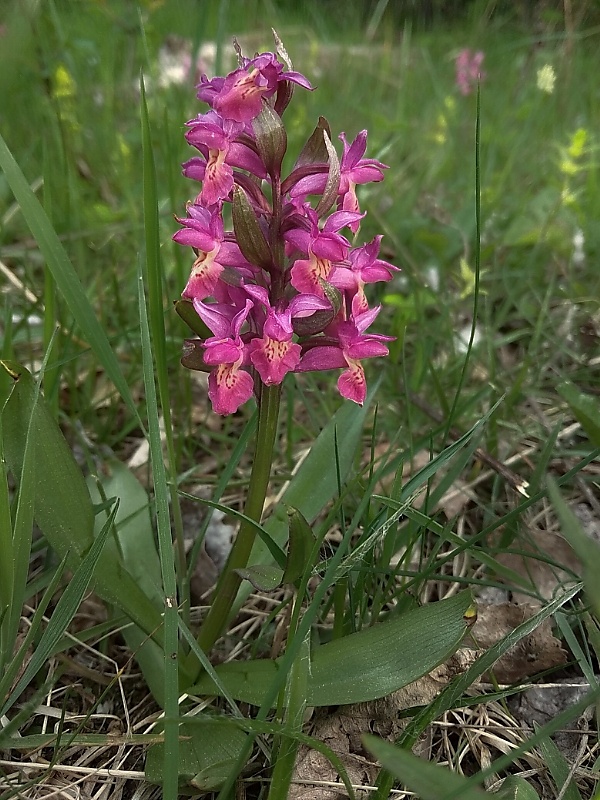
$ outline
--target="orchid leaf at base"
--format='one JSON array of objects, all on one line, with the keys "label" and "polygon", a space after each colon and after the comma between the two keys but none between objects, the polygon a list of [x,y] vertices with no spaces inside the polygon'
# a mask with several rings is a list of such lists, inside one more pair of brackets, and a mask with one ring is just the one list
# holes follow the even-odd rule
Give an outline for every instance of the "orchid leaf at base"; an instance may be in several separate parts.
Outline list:
[{"label": "orchid leaf at base", "polygon": [[[307,689],[307,706],[339,705],[364,702],[382,697],[405,686],[431,671],[457,649],[468,627],[464,617],[473,602],[470,592],[464,592],[450,599],[427,605],[409,612],[391,617],[379,624],[318,647],[313,651]],[[277,661],[264,659],[223,664],[216,667],[216,673],[234,699],[260,706],[268,689],[280,669]],[[219,691],[212,680],[204,673],[194,687],[187,690],[192,694],[218,695]]]},{"label": "orchid leaf at base", "polygon": [[[2,367],[14,377],[12,389],[2,411],[2,422],[5,454],[8,466],[16,480],[20,480],[30,420],[33,414],[31,431],[35,439],[35,453],[36,467],[34,493],[35,519],[51,547],[62,557],[66,557],[69,569],[76,570],[93,542],[94,510],[84,478],[60,429],[41,395],[36,396],[35,383],[30,373],[19,365],[2,362]],[[162,616],[121,562],[120,556],[113,540],[109,539],[98,561],[92,583],[98,595],[121,610],[149,636],[153,637],[160,644],[162,640]]]}]

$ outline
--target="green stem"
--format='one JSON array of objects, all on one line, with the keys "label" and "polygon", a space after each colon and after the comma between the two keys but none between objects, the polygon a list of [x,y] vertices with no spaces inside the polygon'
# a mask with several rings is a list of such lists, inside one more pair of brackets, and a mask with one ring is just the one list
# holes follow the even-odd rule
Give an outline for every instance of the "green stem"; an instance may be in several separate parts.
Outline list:
[{"label": "green stem", "polygon": [[[241,581],[240,577],[235,570],[242,569],[247,566],[256,535],[255,527],[243,520],[226,564],[219,579],[208,614],[201,627],[197,641],[201,649],[208,654],[217,640],[225,631]],[[254,459],[244,513],[250,519],[260,522],[270,478],[274,444],[276,435],[281,392],[281,385],[266,386],[262,384],[259,406],[259,414]]]}]

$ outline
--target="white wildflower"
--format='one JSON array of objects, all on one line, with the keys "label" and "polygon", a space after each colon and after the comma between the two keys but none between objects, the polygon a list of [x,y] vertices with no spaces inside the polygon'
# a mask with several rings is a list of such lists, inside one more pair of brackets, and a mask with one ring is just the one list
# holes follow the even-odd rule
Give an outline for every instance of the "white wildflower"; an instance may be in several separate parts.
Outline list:
[{"label": "white wildflower", "polygon": [[552,94],[554,90],[556,79],[556,74],[552,65],[546,64],[537,70],[537,87],[539,90],[548,94]]},{"label": "white wildflower", "polygon": [[583,231],[579,228],[574,232],[572,243],[573,245],[572,262],[575,266],[579,266],[585,262],[585,250],[584,252],[585,239]]}]

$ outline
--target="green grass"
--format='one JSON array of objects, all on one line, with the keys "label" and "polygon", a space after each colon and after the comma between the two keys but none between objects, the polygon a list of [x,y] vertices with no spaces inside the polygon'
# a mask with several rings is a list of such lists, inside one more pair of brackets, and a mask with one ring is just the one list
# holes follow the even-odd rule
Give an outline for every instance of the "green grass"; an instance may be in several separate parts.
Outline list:
[{"label": "green grass", "polygon": [[[286,115],[289,167],[321,114],[350,140],[363,128],[369,129],[368,155],[389,164],[384,182],[367,186],[360,197],[368,213],[360,233],[362,242],[383,231],[383,257],[401,267],[402,273],[371,298],[383,304],[377,330],[395,336],[389,358],[368,366],[371,385],[380,377],[376,409],[355,417],[341,410],[345,433],[328,424],[342,404],[330,374],[289,376],[284,393],[271,494],[274,498],[294,472],[299,456],[326,429],[314,462],[327,478],[306,515],[318,542],[312,556],[323,582],[316,593],[307,571],[298,584],[310,600],[309,611],[294,603],[287,654],[304,652],[307,629],[323,642],[365,628],[397,607],[406,610],[464,587],[511,586],[542,602],[548,599],[504,561],[507,555],[523,552],[533,529],[559,528],[556,519],[592,574],[594,554],[578,542],[557,490],[546,499],[546,477],[557,478],[567,504],[585,505],[599,521],[597,396],[600,391],[600,208],[597,73],[598,29],[585,19],[571,40],[562,33],[561,19],[539,31],[525,31],[506,12],[489,20],[476,11],[459,24],[424,30],[372,13],[370,38],[358,10],[307,2],[292,11],[266,0],[201,3],[183,0],[135,4],[108,2],[7,3],[0,16],[0,132],[52,223],[30,231],[27,214],[39,215],[33,202],[13,195],[8,172],[0,174],[1,358],[25,365],[39,380],[48,410],[43,434],[53,441],[60,426],[84,471],[105,480],[112,457],[126,463],[149,429],[155,468],[137,470],[161,547],[155,579],[184,600],[188,587],[181,549],[176,571],[168,561],[170,532],[163,519],[170,501],[176,541],[184,534],[176,490],[196,490],[239,513],[248,481],[251,453],[234,452],[237,441],[251,430],[252,404],[224,420],[211,414],[204,384],[178,364],[187,328],[171,308],[188,278],[190,255],[170,240],[194,187],[180,175],[180,163],[192,155],[183,138],[184,122],[202,110],[190,85],[160,87],[156,55],[169,34],[188,38],[194,51],[213,41],[223,73],[233,67],[231,37],[236,34],[247,53],[272,48],[271,27],[277,29],[296,67],[318,88],[312,93],[297,90]],[[91,718],[106,696],[120,711],[141,707],[155,721],[159,711],[142,679],[131,678],[136,655],[148,682],[166,680],[164,761],[174,756],[178,685],[141,611],[124,644],[117,632],[126,600],[79,605],[97,552],[68,552],[65,535],[39,524],[56,554],[31,532],[32,498],[39,483],[28,420],[21,431],[26,450],[20,487],[3,475],[0,520],[3,552],[10,552],[11,589],[0,591],[1,704],[17,684],[17,646],[42,643],[47,662],[8,717],[24,737],[51,733],[31,711],[48,690],[62,718],[80,715],[45,758],[60,764],[72,736],[107,732]],[[272,746],[291,757],[304,736],[292,712],[303,715],[304,668],[290,667],[285,690],[296,705],[269,720],[270,706],[243,721],[232,700],[239,750],[228,752],[229,722],[213,742],[226,768],[208,787],[233,779],[252,743],[264,765]],[[570,676],[594,674],[600,648],[597,618],[577,596],[562,608],[557,634],[569,649]],[[485,79],[481,85],[479,172],[476,177],[477,94],[462,96],[454,84],[454,57],[463,46],[485,51]],[[228,646],[247,638],[248,649],[267,656],[290,595],[259,605],[265,625],[227,637]],[[195,613],[184,605],[180,618],[169,605],[164,623],[169,646],[187,660]],[[438,503],[461,482],[470,486],[470,499],[447,518]],[[80,581],[62,606],[53,595],[67,565]],[[591,799],[596,783],[584,769],[565,792]],[[553,757],[553,780],[572,779],[542,732],[536,741]],[[552,65],[557,79],[552,94],[537,88],[537,73],[545,65]],[[310,494],[305,472],[287,493],[300,508]],[[159,415],[168,423],[166,470],[156,468],[160,450]],[[281,546],[288,531],[277,511],[265,525]],[[174,761],[166,775],[158,770],[166,797],[176,797]],[[148,127],[140,122],[140,69],[145,73]],[[163,611],[161,590],[153,587],[146,620]],[[514,471],[510,477],[481,461],[476,447]],[[440,713],[465,702],[463,689],[437,704]],[[136,556],[119,551],[119,522],[108,538],[132,570]],[[150,526],[136,532],[138,547],[155,547]],[[94,652],[93,675],[80,671],[88,641]],[[122,768],[140,772],[138,743],[130,739],[132,758]],[[416,736],[429,721],[427,709],[414,719],[409,733]],[[414,465],[424,453],[441,456],[422,473]],[[77,663],[80,691],[63,693]],[[17,791],[4,761],[2,790]],[[14,602],[33,627],[18,629]],[[484,766],[473,754],[465,771],[472,775]],[[144,275],[148,318],[139,294],[139,274]],[[401,764],[396,777],[409,783],[412,767]],[[80,645],[60,636],[62,619]],[[481,243],[477,240],[476,203],[481,202]],[[429,775],[412,787],[427,797]],[[123,672],[102,673],[105,657]],[[514,490],[520,479],[528,482],[528,498]],[[117,511],[110,496],[103,498],[106,515]],[[2,404],[11,380],[0,375]],[[474,344],[465,351],[477,309]],[[381,797],[390,780],[383,772],[378,783]],[[432,760],[450,760],[451,745]],[[535,558],[555,562],[555,554],[538,552]],[[123,734],[148,732],[125,724]],[[69,277],[69,259],[81,286]]]}]

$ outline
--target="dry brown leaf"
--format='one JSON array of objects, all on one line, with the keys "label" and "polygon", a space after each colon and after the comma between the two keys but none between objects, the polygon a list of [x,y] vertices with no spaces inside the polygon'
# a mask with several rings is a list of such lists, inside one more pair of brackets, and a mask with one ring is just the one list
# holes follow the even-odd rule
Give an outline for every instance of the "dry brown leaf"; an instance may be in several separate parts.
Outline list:
[{"label": "dry brown leaf", "polygon": [[[515,683],[545,670],[564,664],[567,659],[567,652],[561,647],[561,643],[552,633],[552,621],[546,618],[530,635],[523,638],[495,663],[493,670],[494,677],[501,684]],[[471,631],[471,635],[477,646],[487,650],[540,610],[538,606],[503,603],[497,605],[479,606],[477,620]]]}]

